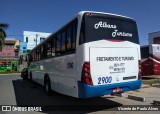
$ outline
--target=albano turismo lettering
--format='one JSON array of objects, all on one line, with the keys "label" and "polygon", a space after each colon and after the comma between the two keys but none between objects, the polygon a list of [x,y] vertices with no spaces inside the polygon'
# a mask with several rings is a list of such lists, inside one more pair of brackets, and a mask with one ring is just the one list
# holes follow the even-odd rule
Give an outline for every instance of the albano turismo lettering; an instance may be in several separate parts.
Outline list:
[{"label": "albano turismo lettering", "polygon": [[114,30],[116,31],[112,32],[112,36],[114,37],[119,36],[125,36],[132,37],[132,33],[119,32],[117,31],[119,30]]},{"label": "albano turismo lettering", "polygon": [[110,23],[99,21],[101,22],[96,23],[94,26],[95,29],[102,28],[106,28],[115,29],[113,33],[112,31],[112,37],[121,36],[123,36],[126,37],[124,36],[131,37],[133,36],[132,33],[127,33],[123,31],[124,32],[119,32],[117,29],[116,31],[117,27],[116,25],[108,24]]},{"label": "albano turismo lettering", "polygon": [[100,21],[101,22],[97,23],[94,25],[95,29],[98,29],[99,27],[104,28],[112,28],[116,29],[117,28],[116,25],[112,25],[107,23],[108,22],[104,22]]}]

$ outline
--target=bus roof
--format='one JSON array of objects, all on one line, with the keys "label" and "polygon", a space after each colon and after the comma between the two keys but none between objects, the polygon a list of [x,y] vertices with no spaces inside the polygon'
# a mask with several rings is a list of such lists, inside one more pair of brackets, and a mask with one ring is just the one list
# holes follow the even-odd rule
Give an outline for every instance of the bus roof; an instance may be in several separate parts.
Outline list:
[{"label": "bus roof", "polygon": [[133,20],[134,19],[126,16],[116,14],[103,12],[91,11],[82,11],[77,14],[82,15],[83,15],[83,14],[88,12],[91,13],[104,14],[115,16],[126,18],[131,19]]},{"label": "bus roof", "polygon": [[149,47],[149,45],[142,45],[140,46],[141,48],[145,47]]},{"label": "bus roof", "polygon": [[77,17],[82,16],[86,13],[91,13],[104,14],[112,16],[116,16],[122,18],[130,19],[131,20],[135,20],[129,17],[116,14],[110,13],[101,12],[93,11],[81,11],[74,16],[72,17],[74,18],[72,18],[66,23],[58,29],[55,31],[50,35],[43,41],[36,46],[30,51],[33,52],[31,51],[37,48],[46,41],[53,35],[58,31],[60,30],[73,20]]}]

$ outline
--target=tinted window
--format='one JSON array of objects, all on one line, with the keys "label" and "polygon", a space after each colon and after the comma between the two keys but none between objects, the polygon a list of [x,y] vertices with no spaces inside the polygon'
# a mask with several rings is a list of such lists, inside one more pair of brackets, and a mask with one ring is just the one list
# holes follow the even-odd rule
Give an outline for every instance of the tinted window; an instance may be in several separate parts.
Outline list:
[{"label": "tinted window", "polygon": [[61,51],[61,34],[58,34],[56,40],[56,55],[60,55]]},{"label": "tinted window", "polygon": [[55,53],[56,43],[56,38],[54,36],[51,41],[52,43],[51,47],[52,45],[52,52],[51,52],[53,57],[54,55],[55,57]]},{"label": "tinted window", "polygon": [[73,29],[72,33],[73,33],[72,45],[72,49],[75,50],[76,42],[77,29],[77,23],[73,25]]},{"label": "tinted window", "polygon": [[160,37],[155,37],[154,40],[154,44],[160,44]]},{"label": "tinted window", "polygon": [[50,58],[51,57],[51,53],[52,45],[51,47],[52,43],[51,40],[47,42],[47,58]]},{"label": "tinted window", "polygon": [[149,47],[141,47],[141,57],[142,59],[147,58],[149,58]]},{"label": "tinted window", "polygon": [[62,34],[62,43],[61,47],[62,45],[62,50],[60,50],[64,53],[66,50],[66,34],[65,30]]},{"label": "tinted window", "polygon": [[83,43],[100,40],[105,39],[109,39],[124,40],[131,41],[131,42],[139,44],[139,41],[138,36],[136,23],[131,19],[114,16],[94,14],[90,15],[85,14],[83,18],[83,22],[82,24],[81,31],[80,44]]},{"label": "tinted window", "polygon": [[77,25],[78,21],[79,20],[75,19],[60,30],[58,31],[54,34],[47,39],[49,40],[44,41],[40,46],[38,45],[36,49],[32,50],[31,54],[33,59],[33,61],[41,60],[52,57],[65,55],[73,53],[75,53],[76,45],[77,28]]},{"label": "tinted window", "polygon": [[67,50],[69,51],[71,48],[72,36],[72,28],[70,28],[72,27],[68,28],[67,33]]},{"label": "tinted window", "polygon": [[43,59],[47,58],[47,43],[43,45]]}]

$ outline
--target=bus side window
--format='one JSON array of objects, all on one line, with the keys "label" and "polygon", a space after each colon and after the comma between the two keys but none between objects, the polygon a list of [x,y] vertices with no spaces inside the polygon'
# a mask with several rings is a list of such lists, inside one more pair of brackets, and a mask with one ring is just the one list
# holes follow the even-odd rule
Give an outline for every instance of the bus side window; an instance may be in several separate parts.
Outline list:
[{"label": "bus side window", "polygon": [[57,56],[61,55],[61,47],[62,43],[61,45],[62,41],[61,38],[61,34],[58,34],[56,40],[56,54]]},{"label": "bus side window", "polygon": [[67,42],[66,40],[67,46],[67,51],[71,50],[71,46],[72,36],[71,32],[72,34],[72,28],[70,26],[67,30]]},{"label": "bus side window", "polygon": [[38,48],[37,51],[37,60],[40,60],[40,48]]},{"label": "bus side window", "polygon": [[63,53],[65,53],[66,49],[66,32],[65,30],[62,34],[62,38],[61,51]]},{"label": "bus side window", "polygon": [[35,56],[34,54],[35,58],[35,61],[37,61],[37,48],[35,51]]},{"label": "bus side window", "polygon": [[51,41],[48,41],[47,44],[47,58],[50,58],[51,56],[51,50],[52,52],[51,47],[51,43],[52,45]]},{"label": "bus side window", "polygon": [[76,22],[73,26],[72,31],[72,37],[73,35],[72,42],[72,50],[75,51],[76,43],[77,30],[77,24]]},{"label": "bus side window", "polygon": [[79,41],[79,45],[83,44],[85,42],[84,35],[84,20],[81,25],[80,36]]},{"label": "bus side window", "polygon": [[56,56],[55,55],[55,51],[56,43],[56,38],[54,36],[51,41],[52,45],[51,44],[52,48],[52,52],[50,53],[52,53],[52,57]]},{"label": "bus side window", "polygon": [[32,62],[33,60],[32,55],[33,54],[29,55],[29,62]]},{"label": "bus side window", "polygon": [[35,61],[35,52],[34,50],[32,57],[33,55],[33,61]]},{"label": "bus side window", "polygon": [[142,59],[149,58],[149,46],[147,47],[141,47],[141,57]]},{"label": "bus side window", "polygon": [[47,44],[44,44],[43,47],[43,59],[46,59],[47,57]]}]

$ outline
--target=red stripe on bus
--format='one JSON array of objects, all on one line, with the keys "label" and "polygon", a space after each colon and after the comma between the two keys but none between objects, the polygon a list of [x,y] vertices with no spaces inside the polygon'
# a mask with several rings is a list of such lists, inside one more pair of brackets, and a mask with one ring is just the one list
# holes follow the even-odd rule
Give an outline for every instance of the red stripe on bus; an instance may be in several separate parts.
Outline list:
[{"label": "red stripe on bus", "polygon": [[160,58],[152,54],[149,54],[149,56],[157,60],[158,61],[160,61]]},{"label": "red stripe on bus", "polygon": [[107,41],[116,42],[123,42],[125,40],[120,40],[110,39],[106,39]]}]

